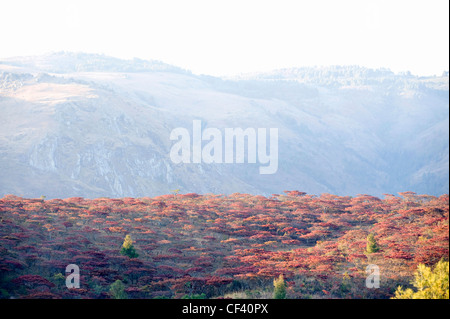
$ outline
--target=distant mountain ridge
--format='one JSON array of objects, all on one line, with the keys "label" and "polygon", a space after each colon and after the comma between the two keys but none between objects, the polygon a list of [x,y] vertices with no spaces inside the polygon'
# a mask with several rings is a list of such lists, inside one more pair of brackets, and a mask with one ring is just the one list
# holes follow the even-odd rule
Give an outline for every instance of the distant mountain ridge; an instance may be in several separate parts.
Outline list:
[{"label": "distant mountain ridge", "polygon": [[42,56],[14,57],[0,61],[0,63],[37,70],[44,72],[55,73],[93,72],[138,72],[161,71],[168,72],[191,73],[180,68],[155,60],[149,61],[136,58],[130,60],[126,60],[108,56],[102,54],[98,54],[67,52],[54,52]]},{"label": "distant mountain ridge", "polygon": [[[248,193],[269,195],[293,188],[312,194],[329,193],[343,195],[395,193],[405,191],[438,195],[449,191],[449,99],[448,74],[432,77],[419,77],[408,73],[396,74],[386,69],[373,70],[356,66],[311,67],[279,70],[224,79],[205,75],[195,75],[188,71],[158,61],[124,60],[95,54],[62,52],[36,57],[20,57],[0,60],[0,105],[3,115],[0,119],[0,195],[11,194],[27,197],[65,198],[74,196],[93,197],[137,197],[164,194],[178,188],[183,192],[212,193]],[[279,169],[275,175],[258,175],[258,165],[244,164],[174,164],[169,156],[171,146],[170,131],[177,127],[192,129],[192,120],[201,120],[204,128],[279,128]]]}]

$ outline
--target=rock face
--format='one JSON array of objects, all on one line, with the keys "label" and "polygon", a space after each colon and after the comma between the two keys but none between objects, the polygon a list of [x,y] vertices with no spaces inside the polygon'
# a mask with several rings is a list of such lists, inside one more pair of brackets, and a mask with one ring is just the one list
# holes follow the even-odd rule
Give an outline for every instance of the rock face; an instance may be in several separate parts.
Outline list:
[{"label": "rock face", "polygon": [[[238,192],[268,195],[294,189],[313,194],[328,193],[343,195],[397,193],[405,190],[436,195],[449,192],[449,104],[448,73],[438,77],[418,77],[408,74],[395,74],[387,70],[372,70],[359,67],[340,67],[289,69],[228,79],[194,75],[187,71],[159,62],[136,60],[125,61],[99,55],[60,53],[37,57],[16,58],[0,61],[0,195],[11,194],[27,197],[63,198],[76,196],[91,197],[140,197],[169,193],[175,189],[187,192],[228,194]],[[215,128],[222,131],[226,128],[278,128],[278,172],[270,175],[259,175],[259,164],[246,163],[238,164],[173,163],[169,155],[174,142],[170,140],[170,132],[179,126],[192,132],[193,120],[201,120],[202,129]]]}]

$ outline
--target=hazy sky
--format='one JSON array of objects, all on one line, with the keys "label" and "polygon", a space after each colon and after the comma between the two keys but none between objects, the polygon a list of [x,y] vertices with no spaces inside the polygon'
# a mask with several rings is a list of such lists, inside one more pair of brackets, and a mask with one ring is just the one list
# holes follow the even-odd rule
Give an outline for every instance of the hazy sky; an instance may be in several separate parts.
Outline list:
[{"label": "hazy sky", "polygon": [[217,1],[213,0],[103,1],[94,0],[60,1],[41,0],[37,1],[1,0],[0,5],[0,58],[15,56],[40,54],[55,51],[67,51],[101,53],[121,58],[155,59],[200,73],[215,75],[229,75],[244,72],[265,71],[277,68],[319,65],[358,65],[376,68],[385,66],[396,72],[408,70],[417,75],[439,75],[449,67],[449,0],[319,0],[267,1],[231,0]]}]

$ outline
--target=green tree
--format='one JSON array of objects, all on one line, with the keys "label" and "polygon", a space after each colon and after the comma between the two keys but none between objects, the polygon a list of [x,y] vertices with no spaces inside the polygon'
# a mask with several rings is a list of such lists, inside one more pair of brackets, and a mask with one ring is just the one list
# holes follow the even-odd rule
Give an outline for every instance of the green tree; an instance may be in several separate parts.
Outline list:
[{"label": "green tree", "polygon": [[442,259],[434,266],[434,269],[423,264],[419,264],[413,280],[411,283],[418,291],[414,291],[410,288],[404,290],[400,285],[395,293],[395,296],[391,299],[449,299],[449,262]]},{"label": "green tree", "polygon": [[350,291],[351,285],[351,278],[347,272],[345,272],[343,276],[340,288],[341,293],[345,294],[346,293]]},{"label": "green tree", "polygon": [[120,252],[121,254],[129,257],[130,258],[136,258],[139,256],[135,249],[133,245],[133,242],[130,235],[126,235],[125,239]]},{"label": "green tree", "polygon": [[52,282],[58,287],[65,287],[65,283],[66,279],[64,275],[61,273],[55,273],[52,278]]},{"label": "green tree", "polygon": [[274,286],[273,298],[276,299],[285,299],[286,297],[286,284],[284,278],[282,274],[280,274],[280,275],[276,280],[275,278],[273,282]]},{"label": "green tree", "polygon": [[375,253],[379,251],[379,247],[375,239],[373,234],[369,234],[367,238],[367,241],[366,252],[369,254]]},{"label": "green tree", "polygon": [[127,299],[128,297],[125,291],[125,287],[122,281],[121,280],[117,280],[112,284],[110,285],[109,294],[115,299]]},{"label": "green tree", "polygon": [[202,294],[195,294],[181,296],[183,297],[180,299],[206,299],[206,294],[204,293],[200,293]]}]

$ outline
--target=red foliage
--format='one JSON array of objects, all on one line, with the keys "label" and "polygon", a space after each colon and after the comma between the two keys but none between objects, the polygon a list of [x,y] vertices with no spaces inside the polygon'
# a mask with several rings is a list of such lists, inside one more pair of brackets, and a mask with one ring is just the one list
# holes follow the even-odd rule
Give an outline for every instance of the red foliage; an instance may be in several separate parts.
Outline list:
[{"label": "red foliage", "polygon": [[[109,285],[118,279],[123,281],[130,296],[134,298],[163,296],[176,298],[203,292],[209,297],[222,295],[229,289],[267,289],[279,274],[283,274],[290,284],[292,296],[301,297],[304,293],[322,297],[347,297],[339,293],[344,272],[351,278],[361,279],[367,264],[371,261],[384,268],[387,278],[392,281],[392,287],[372,293],[383,299],[391,294],[396,282],[406,283],[418,263],[433,264],[449,255],[448,235],[449,195],[436,197],[408,192],[400,193],[400,197],[388,194],[382,199],[364,194],[353,197],[324,194],[316,196],[297,191],[284,191],[284,195],[274,194],[271,198],[246,194],[216,195],[183,194],[158,196],[153,198],[89,199],[78,197],[51,200],[29,199],[8,195],[0,199],[0,271],[15,279],[1,281],[11,295],[28,298],[107,298]],[[73,262],[80,267],[83,288],[68,292],[51,283],[53,274],[64,273],[64,267]],[[131,259],[119,253],[126,234],[130,234],[139,257]],[[373,233],[381,250],[375,254],[367,255],[366,250],[368,233]],[[365,295],[354,291],[352,297]]]}]

